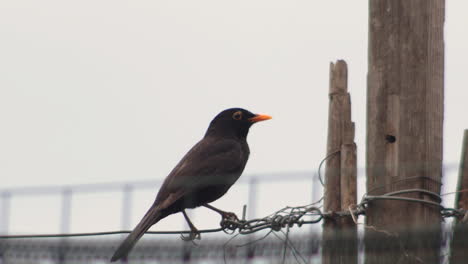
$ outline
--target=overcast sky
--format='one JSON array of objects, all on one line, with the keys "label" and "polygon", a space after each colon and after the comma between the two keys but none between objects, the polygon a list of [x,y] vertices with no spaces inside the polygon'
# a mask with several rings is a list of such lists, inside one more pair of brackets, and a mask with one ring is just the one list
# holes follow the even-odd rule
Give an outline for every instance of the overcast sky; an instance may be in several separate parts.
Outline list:
[{"label": "overcast sky", "polygon": [[[244,174],[301,171],[315,171],[325,154],[328,101],[329,62],[345,58],[349,67],[349,87],[352,99],[353,119],[356,124],[360,168],[364,163],[366,106],[367,42],[367,1],[274,1],[270,0],[228,1],[111,1],[5,0],[0,2],[0,166],[1,188],[25,186],[56,185],[158,179],[164,178],[187,150],[202,137],[211,119],[221,110],[231,107],[242,107],[254,112],[272,114],[273,120],[254,125],[249,136],[251,156]],[[451,0],[447,4],[445,32],[446,54],[446,87],[444,137],[444,163],[454,176],[460,155],[462,132],[467,126],[466,108],[468,75],[468,20],[466,16],[468,2]],[[105,214],[118,220],[107,226],[104,218],[96,229],[118,229],[120,199],[109,194],[106,198],[88,198],[101,208],[108,206],[116,212]],[[29,224],[22,213],[13,216],[11,230],[30,233]],[[276,196],[278,208],[288,203],[307,204],[308,188],[292,200]],[[142,195],[146,199],[136,211],[132,221],[137,221],[152,201],[157,189]],[[73,231],[87,231],[88,224],[74,217]],[[46,210],[52,202],[55,208],[60,205],[55,197],[41,202],[41,210]],[[233,192],[227,199],[242,201],[246,197]],[[31,205],[25,200],[13,207]],[[79,218],[81,208],[73,216]],[[116,200],[114,205],[109,205],[109,200]],[[55,220],[48,223],[57,227]]]}]

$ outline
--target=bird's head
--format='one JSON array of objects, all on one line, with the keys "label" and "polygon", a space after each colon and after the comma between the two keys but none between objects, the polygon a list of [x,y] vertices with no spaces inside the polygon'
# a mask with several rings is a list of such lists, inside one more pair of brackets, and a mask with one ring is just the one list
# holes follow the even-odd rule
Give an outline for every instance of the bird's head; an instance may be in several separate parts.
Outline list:
[{"label": "bird's head", "polygon": [[221,112],[212,120],[208,129],[205,136],[218,136],[229,137],[246,138],[250,127],[255,123],[258,122],[271,119],[271,116],[260,114],[254,114],[247,110],[240,108],[231,108],[225,110]]}]

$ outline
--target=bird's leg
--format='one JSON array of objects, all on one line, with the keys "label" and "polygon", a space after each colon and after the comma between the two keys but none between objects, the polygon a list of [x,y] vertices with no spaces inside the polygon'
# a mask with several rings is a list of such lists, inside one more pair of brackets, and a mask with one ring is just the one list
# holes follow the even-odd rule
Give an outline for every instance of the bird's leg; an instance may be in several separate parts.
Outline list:
[{"label": "bird's leg", "polygon": [[224,211],[214,207],[208,204],[204,204],[203,206],[212,210],[220,214],[222,217],[223,218],[231,220],[237,221],[239,220],[235,213],[229,212]]},{"label": "bird's leg", "polygon": [[201,239],[201,235],[197,228],[193,225],[185,211],[186,210],[182,210],[184,217],[188,224],[190,228],[190,232],[188,236],[181,235],[181,239],[185,241],[192,241],[196,239],[200,240]]}]

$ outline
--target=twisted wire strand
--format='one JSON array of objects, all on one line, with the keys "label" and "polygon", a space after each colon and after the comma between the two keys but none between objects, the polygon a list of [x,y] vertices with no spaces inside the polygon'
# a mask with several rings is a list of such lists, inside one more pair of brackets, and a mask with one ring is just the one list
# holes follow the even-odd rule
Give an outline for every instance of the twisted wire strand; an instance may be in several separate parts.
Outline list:
[{"label": "twisted wire strand", "polygon": [[312,224],[320,222],[323,217],[320,208],[313,206],[300,206],[296,207],[286,207],[278,211],[273,214],[263,218],[259,218],[248,220],[238,220],[223,218],[221,222],[221,227],[225,233],[231,233],[237,231],[241,234],[249,234],[257,232],[264,229],[270,229],[274,231],[278,231],[285,227],[292,227],[296,224],[299,228],[304,224]]},{"label": "twisted wire strand", "polygon": [[[406,189],[392,192],[381,195],[369,195],[365,194],[360,204],[362,207],[366,208],[371,201],[376,200],[394,200],[410,202],[419,203],[433,206],[438,207],[441,213],[442,217],[454,217],[461,218],[465,216],[467,210],[461,209],[449,208],[444,206],[440,203],[442,200],[442,195],[423,189]],[[439,202],[437,202],[421,199],[406,197],[400,194],[406,194],[409,193],[419,193],[429,195]]]},{"label": "twisted wire strand", "polygon": [[[219,228],[199,230],[200,233],[214,233],[223,231],[228,234],[236,233],[243,235],[251,234],[266,229],[273,231],[280,231],[284,228],[290,228],[296,226],[300,227],[305,224],[314,224],[318,223],[324,218],[352,217],[356,223],[356,218],[360,215],[365,215],[367,208],[372,201],[381,200],[394,200],[425,204],[439,208],[443,218],[452,217],[463,218],[468,210],[451,208],[445,207],[439,203],[442,200],[440,195],[436,193],[422,189],[408,189],[388,193],[381,195],[364,195],[360,203],[354,206],[354,210],[350,207],[345,210],[341,211],[322,212],[321,206],[316,206],[317,203],[301,206],[293,207],[287,206],[265,217],[248,220],[243,220],[223,217]],[[75,237],[97,236],[121,234],[129,233],[132,231],[111,231],[107,232],[76,233],[66,234],[6,235],[0,235],[0,239],[40,238]],[[431,196],[438,202],[402,196],[409,193],[419,193]],[[192,231],[149,231],[145,234],[188,234]]]}]

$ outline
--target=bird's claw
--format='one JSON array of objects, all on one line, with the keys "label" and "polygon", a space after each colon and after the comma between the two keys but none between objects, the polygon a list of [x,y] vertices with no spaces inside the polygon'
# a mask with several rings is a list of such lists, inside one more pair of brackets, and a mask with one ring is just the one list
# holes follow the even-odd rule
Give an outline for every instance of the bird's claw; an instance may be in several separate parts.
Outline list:
[{"label": "bird's claw", "polygon": [[234,213],[230,212],[224,212],[220,215],[222,215],[222,219],[220,223],[220,224],[224,232],[229,233],[234,231],[239,227],[239,223],[240,221],[236,215]]},{"label": "bird's claw", "polygon": [[182,234],[180,235],[182,240],[185,241],[189,241],[200,240],[201,238],[201,234],[198,230],[194,229],[196,230],[191,230],[191,232],[186,236],[185,236]]},{"label": "bird's claw", "polygon": [[225,212],[223,213],[222,214],[222,218],[226,220],[236,221],[240,221],[239,220],[236,214],[231,212]]}]

